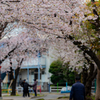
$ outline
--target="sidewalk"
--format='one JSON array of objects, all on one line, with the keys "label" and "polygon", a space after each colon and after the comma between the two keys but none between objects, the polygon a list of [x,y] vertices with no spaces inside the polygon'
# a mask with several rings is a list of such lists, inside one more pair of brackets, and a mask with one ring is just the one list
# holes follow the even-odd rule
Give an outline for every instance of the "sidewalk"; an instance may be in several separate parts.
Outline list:
[{"label": "sidewalk", "polygon": [[[40,93],[45,96],[40,97],[36,97],[32,96],[30,97],[25,97],[25,98],[21,96],[15,96],[3,97],[3,100],[8,100],[6,99],[11,100],[36,100],[40,99],[49,100],[55,100],[59,97],[67,96],[68,98],[69,94],[65,93],[66,94],[56,93]],[[67,100],[66,98],[65,100]]]}]

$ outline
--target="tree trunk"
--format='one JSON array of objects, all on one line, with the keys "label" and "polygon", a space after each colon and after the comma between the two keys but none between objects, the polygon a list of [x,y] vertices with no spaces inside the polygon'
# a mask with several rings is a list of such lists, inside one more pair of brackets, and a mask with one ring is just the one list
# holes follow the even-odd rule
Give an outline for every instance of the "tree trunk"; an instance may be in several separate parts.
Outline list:
[{"label": "tree trunk", "polygon": [[12,90],[11,95],[16,95],[16,80],[14,79],[12,83]]},{"label": "tree trunk", "polygon": [[96,69],[95,71],[94,65],[90,59],[84,54],[86,53],[83,53],[84,56],[90,66],[89,65],[89,69],[88,70],[85,66],[83,69],[83,74],[82,72],[83,76],[83,83],[85,86],[85,93],[86,97],[89,96],[91,96],[91,92],[92,82],[94,79],[95,77],[96,79],[97,71]]},{"label": "tree trunk", "polygon": [[97,82],[96,93],[95,100],[100,100],[100,70],[98,68],[97,73],[97,79],[96,84]]},{"label": "tree trunk", "polygon": [[91,92],[92,82],[94,80],[90,80],[86,82],[85,88],[85,92],[86,96],[91,96]]},{"label": "tree trunk", "polygon": [[[92,87],[92,81],[94,80],[97,74],[97,70],[95,70],[95,72],[94,71],[91,71],[88,74],[86,74],[86,71],[84,75],[86,74],[87,76],[85,76],[85,77],[83,76],[86,79],[84,80],[83,83],[85,85],[85,94],[87,98],[87,96],[91,96],[91,87]],[[90,68],[92,68],[91,66]],[[85,81],[85,82],[84,82]]]},{"label": "tree trunk", "polygon": [[82,77],[83,75],[83,84],[86,85],[87,80],[86,79],[88,78],[86,78],[88,75],[87,69],[85,68],[83,68]]},{"label": "tree trunk", "polygon": [[[20,67],[17,67],[16,71],[15,69],[15,79],[13,79],[12,86],[12,90],[11,95],[16,95],[16,85],[18,74],[19,76]],[[19,66],[21,66],[22,62],[23,62],[24,58],[22,58],[18,65]]]},{"label": "tree trunk", "polygon": [[20,67],[18,67],[15,71],[15,79],[13,79],[12,86],[12,90],[11,95],[16,95],[16,85],[18,74],[19,76]]},{"label": "tree trunk", "polygon": [[[91,78],[89,77],[90,75],[89,75],[90,73],[88,73],[87,69],[83,69],[83,83],[85,85],[85,94],[87,98],[87,96],[90,96],[91,95],[91,86],[92,86],[92,80],[90,80],[89,78]],[[88,80],[89,79],[89,80]]]}]

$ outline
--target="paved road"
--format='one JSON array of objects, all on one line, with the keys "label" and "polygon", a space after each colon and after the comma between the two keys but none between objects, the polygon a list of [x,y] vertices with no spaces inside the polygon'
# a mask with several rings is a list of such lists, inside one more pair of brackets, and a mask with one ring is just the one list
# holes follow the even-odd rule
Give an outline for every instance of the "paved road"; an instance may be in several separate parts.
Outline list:
[{"label": "paved road", "polygon": [[20,96],[13,96],[7,97],[3,97],[3,100],[35,100],[43,98],[44,100],[48,100],[52,99],[53,100],[58,98],[59,97],[65,96],[69,96],[69,94],[65,94],[55,93],[57,94],[53,93],[46,93],[48,94],[44,94],[44,96],[40,97],[26,97],[24,98]]}]

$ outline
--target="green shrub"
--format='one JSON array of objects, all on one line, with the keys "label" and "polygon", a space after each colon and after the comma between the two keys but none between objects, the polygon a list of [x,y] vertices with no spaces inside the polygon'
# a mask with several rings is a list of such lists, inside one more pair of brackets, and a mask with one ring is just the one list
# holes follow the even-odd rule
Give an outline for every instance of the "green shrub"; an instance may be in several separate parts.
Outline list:
[{"label": "green shrub", "polygon": [[69,69],[69,62],[68,62],[64,65],[63,66],[63,62],[60,58],[57,60],[52,62],[49,69],[49,72],[52,73],[51,80],[51,82],[55,85],[57,85],[58,82],[59,86],[65,86],[66,84],[67,81],[68,83],[68,85],[72,85],[75,81],[75,77],[74,72],[71,71],[71,69]]}]

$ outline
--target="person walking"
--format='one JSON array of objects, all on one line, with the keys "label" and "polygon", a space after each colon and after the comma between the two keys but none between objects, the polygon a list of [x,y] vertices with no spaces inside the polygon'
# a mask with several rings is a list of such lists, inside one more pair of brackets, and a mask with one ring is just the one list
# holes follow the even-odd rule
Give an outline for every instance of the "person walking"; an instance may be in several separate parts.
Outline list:
[{"label": "person walking", "polygon": [[28,84],[25,79],[24,80],[21,85],[23,88],[23,97],[24,97],[28,95],[29,98],[30,96],[28,88],[30,86],[31,88],[31,85]]},{"label": "person walking", "polygon": [[35,93],[35,96],[37,96],[37,82],[35,78],[34,80],[34,84],[32,85],[34,93]]},{"label": "person walking", "polygon": [[85,100],[85,86],[81,83],[80,82],[80,77],[78,75],[75,79],[76,83],[73,84],[71,90],[70,95],[70,99],[68,100]]}]

